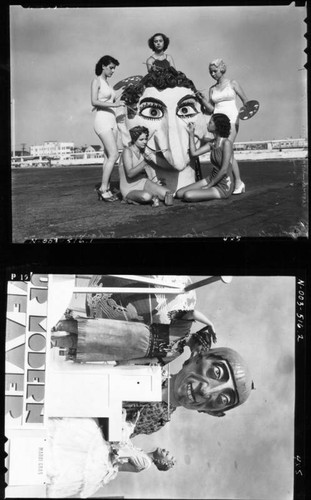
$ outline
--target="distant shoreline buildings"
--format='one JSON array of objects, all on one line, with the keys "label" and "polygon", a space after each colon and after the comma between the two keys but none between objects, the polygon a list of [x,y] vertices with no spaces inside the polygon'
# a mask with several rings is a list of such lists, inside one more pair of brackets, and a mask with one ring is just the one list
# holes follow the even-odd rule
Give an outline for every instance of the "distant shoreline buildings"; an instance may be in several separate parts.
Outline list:
[{"label": "distant shoreline buildings", "polygon": [[[73,142],[46,141],[42,144],[30,146],[30,152],[25,150],[12,152],[11,165],[13,168],[22,167],[44,167],[84,165],[93,165],[102,164],[104,157],[103,148],[98,145],[91,145],[77,148]],[[238,142],[234,144],[235,157],[240,161],[247,160],[254,160],[292,158],[306,158],[308,151],[308,142],[306,138],[290,138],[285,139],[262,141],[254,141]],[[209,152],[201,157],[202,161],[209,161]]]}]

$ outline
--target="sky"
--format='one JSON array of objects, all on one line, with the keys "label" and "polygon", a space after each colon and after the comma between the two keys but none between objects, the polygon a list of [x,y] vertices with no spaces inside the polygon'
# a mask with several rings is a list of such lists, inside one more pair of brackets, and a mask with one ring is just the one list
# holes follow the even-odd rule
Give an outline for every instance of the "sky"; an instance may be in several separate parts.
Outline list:
[{"label": "sky", "polygon": [[[295,367],[295,278],[286,276],[234,276],[230,284],[218,281],[197,289],[197,310],[204,312],[214,324],[218,340],[216,347],[231,347],[241,354],[250,367],[255,387],[246,403],[228,413],[222,419],[180,408],[174,412],[170,422],[157,432],[148,436],[138,436],[133,439],[135,445],[149,452],[159,446],[170,450],[177,460],[175,467],[168,472],[160,472],[153,467],[138,474],[120,473],[117,478],[96,493],[95,497],[122,496],[129,498],[220,499],[275,500],[293,500],[293,487]],[[171,373],[177,373],[190,352],[187,347],[185,353],[171,364]],[[206,277],[193,275],[192,280],[196,282]],[[193,326],[192,331],[200,328]]]},{"label": "sky", "polygon": [[152,54],[146,41],[156,32],[163,32],[171,39],[167,52],[173,57],[177,69],[185,73],[195,84],[197,88],[208,95],[208,89],[213,83],[208,70],[209,62],[220,56],[227,64],[227,78],[239,81],[249,99],[257,99],[260,103],[260,110],[252,119],[241,123],[237,141],[261,140],[306,137],[307,123],[306,72],[304,65],[306,61],[306,40],[305,7],[296,7],[292,4],[287,6],[196,7],[37,8],[10,7],[11,87],[12,140],[18,150],[48,141],[74,142],[75,146],[100,145],[100,141],[93,129],[94,115],[91,111],[90,90],[96,63],[103,55],[110,54],[120,62],[110,82],[113,85],[127,76],[146,74],[145,60]]}]

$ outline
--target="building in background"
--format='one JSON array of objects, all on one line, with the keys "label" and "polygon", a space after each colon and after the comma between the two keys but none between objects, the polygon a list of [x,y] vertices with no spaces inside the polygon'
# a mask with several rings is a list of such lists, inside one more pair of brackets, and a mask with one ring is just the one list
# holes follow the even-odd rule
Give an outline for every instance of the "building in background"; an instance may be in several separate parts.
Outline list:
[{"label": "building in background", "polygon": [[72,142],[45,141],[42,145],[36,145],[30,146],[30,154],[33,156],[49,156],[51,157],[56,156],[60,156],[69,155],[74,152],[74,143]]}]

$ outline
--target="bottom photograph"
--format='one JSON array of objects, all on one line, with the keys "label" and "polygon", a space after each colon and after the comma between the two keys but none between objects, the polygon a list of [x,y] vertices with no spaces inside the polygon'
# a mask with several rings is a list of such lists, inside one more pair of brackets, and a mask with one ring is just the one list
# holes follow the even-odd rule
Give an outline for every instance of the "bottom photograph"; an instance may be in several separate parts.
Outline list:
[{"label": "bottom photograph", "polygon": [[[107,498],[292,500],[294,491],[295,465],[295,347],[297,343],[296,315],[298,278],[291,276],[118,275],[56,274],[21,275],[14,273],[7,282],[6,352],[5,376],[6,498]],[[304,284],[301,280],[301,303],[303,308]]]}]

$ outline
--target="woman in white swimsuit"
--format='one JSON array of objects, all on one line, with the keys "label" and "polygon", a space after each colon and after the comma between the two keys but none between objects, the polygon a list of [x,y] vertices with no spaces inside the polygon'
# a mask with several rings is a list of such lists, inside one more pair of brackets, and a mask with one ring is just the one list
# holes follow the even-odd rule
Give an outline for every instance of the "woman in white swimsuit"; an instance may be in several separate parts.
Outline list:
[{"label": "woman in white swimsuit", "polygon": [[[236,101],[237,95],[245,105],[248,100],[243,89],[237,81],[225,78],[226,66],[222,59],[216,59],[209,64],[210,75],[216,80],[216,84],[209,88],[209,101],[200,92],[199,94],[204,105],[209,113],[222,113],[228,115],[231,125],[231,130],[229,138],[233,144],[235,140],[239,129],[239,110]],[[241,181],[240,173],[237,161],[233,155],[232,160],[232,169],[235,182],[235,188],[232,194],[240,194],[245,192],[245,184]]]},{"label": "woman in white swimsuit", "polygon": [[110,192],[110,176],[115,163],[118,157],[117,136],[117,126],[114,108],[125,105],[122,103],[116,103],[116,97],[113,88],[108,84],[108,80],[114,73],[116,66],[120,65],[116,59],[108,55],[104,55],[97,63],[95,67],[95,72],[96,76],[93,80],[91,86],[91,102],[96,112],[94,124],[94,130],[99,137],[104,147],[105,158],[103,166],[103,171],[101,184],[97,190],[99,200],[107,201],[115,201],[118,199]]}]

